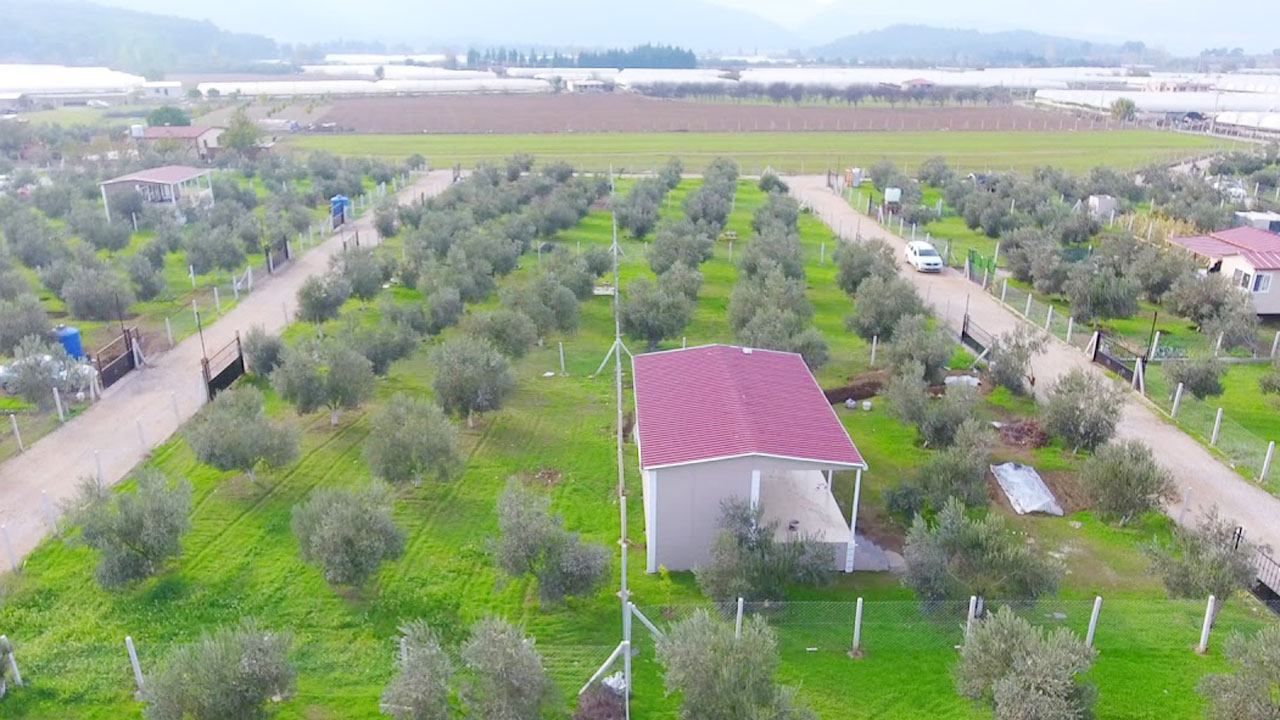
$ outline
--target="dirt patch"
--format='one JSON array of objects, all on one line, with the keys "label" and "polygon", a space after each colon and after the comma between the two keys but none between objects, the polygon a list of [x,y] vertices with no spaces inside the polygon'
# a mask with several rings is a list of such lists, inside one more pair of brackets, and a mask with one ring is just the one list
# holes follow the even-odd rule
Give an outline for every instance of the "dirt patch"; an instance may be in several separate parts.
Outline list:
[{"label": "dirt patch", "polygon": [[561,471],[548,467],[542,467],[534,471],[527,470],[519,472],[518,476],[522,483],[526,485],[535,485],[543,487],[552,487],[558,484],[562,477]]},{"label": "dirt patch", "polygon": [[1063,113],[1013,106],[975,107],[929,107],[865,108],[846,105],[810,106],[694,102],[659,99],[623,92],[603,94],[467,95],[351,98],[338,100],[304,119],[314,123],[335,123],[342,131],[364,133],[434,134],[521,133],[832,131],[1054,130],[1075,128],[1077,120]]},{"label": "dirt patch", "polygon": [[1051,442],[1048,433],[1033,419],[1027,418],[1005,423],[997,430],[1002,443],[1011,447],[1038,448],[1046,446]]},{"label": "dirt patch", "polygon": [[837,388],[827,389],[823,391],[829,403],[834,404],[842,404],[848,400],[858,401],[871,398],[879,394],[880,390],[886,385],[889,379],[889,374],[887,370],[880,370],[866,372],[850,378],[848,384]]}]

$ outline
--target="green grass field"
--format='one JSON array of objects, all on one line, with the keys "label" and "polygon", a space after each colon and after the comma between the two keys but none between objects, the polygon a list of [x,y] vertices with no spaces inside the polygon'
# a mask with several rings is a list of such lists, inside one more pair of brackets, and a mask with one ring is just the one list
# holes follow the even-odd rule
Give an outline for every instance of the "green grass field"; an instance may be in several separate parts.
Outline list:
[{"label": "green grass field", "polygon": [[[507,478],[553,468],[562,476],[547,490],[568,528],[612,549],[618,533],[611,382],[590,377],[612,340],[613,324],[607,297],[582,302],[579,332],[554,338],[514,365],[520,386],[508,405],[462,433],[467,470],[451,483],[399,489],[396,518],[408,533],[406,552],[361,589],[331,589],[316,568],[302,564],[289,525],[290,509],[316,486],[356,486],[370,477],[361,452],[372,409],[398,391],[429,398],[432,369],[425,347],[395,365],[368,407],[344,413],[335,429],[324,412],[297,419],[306,428],[300,461],[260,477],[259,484],[198,464],[180,437],[156,449],[150,463],[195,485],[193,523],[181,557],[162,575],[120,592],[103,592],[93,582],[90,550],[49,539],[29,558],[22,575],[0,578],[0,631],[13,639],[27,684],[4,699],[5,718],[139,718],[122,638],[132,635],[147,671],[204,630],[252,615],[269,627],[294,632],[298,696],[278,708],[281,719],[378,718],[377,697],[392,671],[397,624],[424,617],[456,644],[470,622],[491,613],[525,623],[555,680],[558,696],[548,717],[566,718],[574,694],[621,638],[615,580],[597,594],[557,607],[541,607],[532,581],[504,579],[485,550],[496,529],[493,505]],[[1012,524],[1045,551],[1058,553],[1069,568],[1059,598],[1042,603],[1030,617],[1082,632],[1094,594],[1106,596],[1098,638],[1101,655],[1089,677],[1100,686],[1099,718],[1196,717],[1201,707],[1193,685],[1203,673],[1225,668],[1219,649],[1227,631],[1252,631],[1271,619],[1252,599],[1234,598],[1224,609],[1208,656],[1194,654],[1201,602],[1169,602],[1133,547],[1168,532],[1168,521],[1153,517],[1118,531],[1080,513],[1068,518],[1016,518]],[[959,719],[990,717],[990,712],[957,696],[950,675],[961,633],[959,618],[926,617],[893,576],[864,572],[822,589],[797,590],[773,621],[780,631],[781,676],[823,719],[929,717]],[[872,411],[837,411],[868,461],[861,520],[892,535],[880,498],[885,490],[913,474],[929,452],[876,401]],[[868,368],[868,347],[842,327],[852,303],[833,283],[834,266],[819,261],[824,243],[829,258],[833,235],[811,216],[801,215],[800,227],[815,321],[831,345],[831,361],[818,375],[827,387]],[[691,573],[674,573],[669,582],[643,573],[643,516],[634,446],[625,455],[629,494],[630,580],[635,602],[662,625],[702,601]],[[723,311],[737,274],[725,243],[701,269],[706,278],[687,342],[732,342]],[[637,624],[633,718],[676,718],[677,698],[665,696],[647,632]],[[610,243],[610,215],[593,210],[579,226],[559,236],[569,246]],[[1069,473],[1079,459],[1054,447],[1009,453],[1053,473]],[[1035,412],[1031,402],[997,391],[980,408],[985,420]],[[745,241],[761,192],[744,182],[729,224]],[[859,596],[867,598],[863,660],[845,656],[852,629],[852,602]],[[622,284],[649,273],[642,241],[623,242]],[[537,258],[524,256],[521,268],[502,283],[519,283],[536,270]],[[679,213],[679,198],[696,184],[686,180],[664,205],[664,214]],[[557,343],[563,342],[569,377],[543,377],[558,366]],[[835,496],[847,504],[852,478],[837,475]],[[313,336],[314,328],[296,324],[287,334],[292,341]],[[268,393],[270,413],[292,416],[292,411]],[[344,313],[372,315],[378,310],[352,301]],[[418,292],[394,288],[398,301],[421,302]]]},{"label": "green grass field", "polygon": [[759,174],[767,166],[786,173],[819,173],[851,166],[868,167],[879,159],[889,159],[909,171],[927,158],[941,154],[958,171],[1028,170],[1039,165],[1051,165],[1080,173],[1100,164],[1132,169],[1157,160],[1172,161],[1221,147],[1223,141],[1197,136],[1149,131],[1082,132],[938,132],[871,132],[643,133],[488,135],[303,135],[290,138],[287,146],[302,150],[326,150],[342,155],[402,159],[416,152],[426,157],[433,168],[495,160],[519,151],[568,161],[581,169],[647,171],[659,166],[671,155],[681,156],[688,171],[696,171],[714,156],[730,156],[740,164],[744,174]]}]

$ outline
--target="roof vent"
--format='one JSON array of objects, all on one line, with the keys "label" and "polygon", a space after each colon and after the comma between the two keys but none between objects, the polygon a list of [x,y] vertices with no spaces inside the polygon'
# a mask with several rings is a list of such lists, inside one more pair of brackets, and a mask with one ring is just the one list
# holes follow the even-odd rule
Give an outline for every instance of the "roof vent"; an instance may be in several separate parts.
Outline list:
[{"label": "roof vent", "polygon": [[743,354],[748,354],[748,355],[752,353],[752,348],[748,347],[743,347],[742,350]]}]

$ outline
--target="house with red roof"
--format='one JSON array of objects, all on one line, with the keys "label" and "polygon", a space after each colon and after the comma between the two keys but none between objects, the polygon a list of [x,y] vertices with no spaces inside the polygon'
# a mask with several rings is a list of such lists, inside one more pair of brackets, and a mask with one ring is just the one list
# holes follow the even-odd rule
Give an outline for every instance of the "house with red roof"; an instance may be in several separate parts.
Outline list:
[{"label": "house with red roof", "polygon": [[1241,226],[1200,236],[1170,237],[1169,242],[1186,250],[1203,263],[1210,272],[1218,272],[1229,278],[1232,284],[1249,295],[1256,312],[1261,315],[1280,314],[1280,289],[1277,285],[1277,275],[1280,271],[1280,234],[1249,226]]},{"label": "house with red roof", "polygon": [[[832,548],[836,569],[849,572],[854,568],[856,521],[862,473],[868,467],[799,354],[718,344],[637,355],[632,360],[636,416],[634,431],[643,479],[647,571],[693,569],[709,561],[723,502],[734,497],[758,507],[764,520],[777,522],[780,539],[815,537]],[[841,509],[832,492],[834,474],[847,472],[854,475],[849,517]]]},{"label": "house with red roof", "polygon": [[149,126],[137,129],[134,133],[139,145],[150,145],[158,149],[176,149],[189,160],[211,161],[219,150],[218,140],[225,128],[193,125],[191,126]]}]

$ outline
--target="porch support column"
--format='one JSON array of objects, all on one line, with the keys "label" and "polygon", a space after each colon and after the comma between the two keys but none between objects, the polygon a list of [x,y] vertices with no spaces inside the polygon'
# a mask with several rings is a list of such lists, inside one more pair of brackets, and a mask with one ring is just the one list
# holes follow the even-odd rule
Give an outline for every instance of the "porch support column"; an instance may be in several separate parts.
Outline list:
[{"label": "porch support column", "polygon": [[646,572],[652,574],[658,572],[659,566],[657,552],[657,471],[650,470],[644,472],[645,485],[644,490],[644,508],[646,512],[645,530],[646,534]]},{"label": "porch support column", "polygon": [[107,222],[110,223],[111,219],[110,215],[108,195],[104,185],[100,185],[100,189],[104,204],[104,209]]},{"label": "porch support column", "polygon": [[751,508],[754,510],[758,508],[760,503],[760,499],[761,471],[757,469],[752,470],[751,479],[750,500]]},{"label": "porch support column", "polygon": [[854,496],[852,506],[850,525],[851,535],[846,555],[845,572],[851,574],[854,570],[854,565],[856,549],[856,530],[858,513],[860,501],[860,494],[862,474],[862,468],[856,469]]}]

